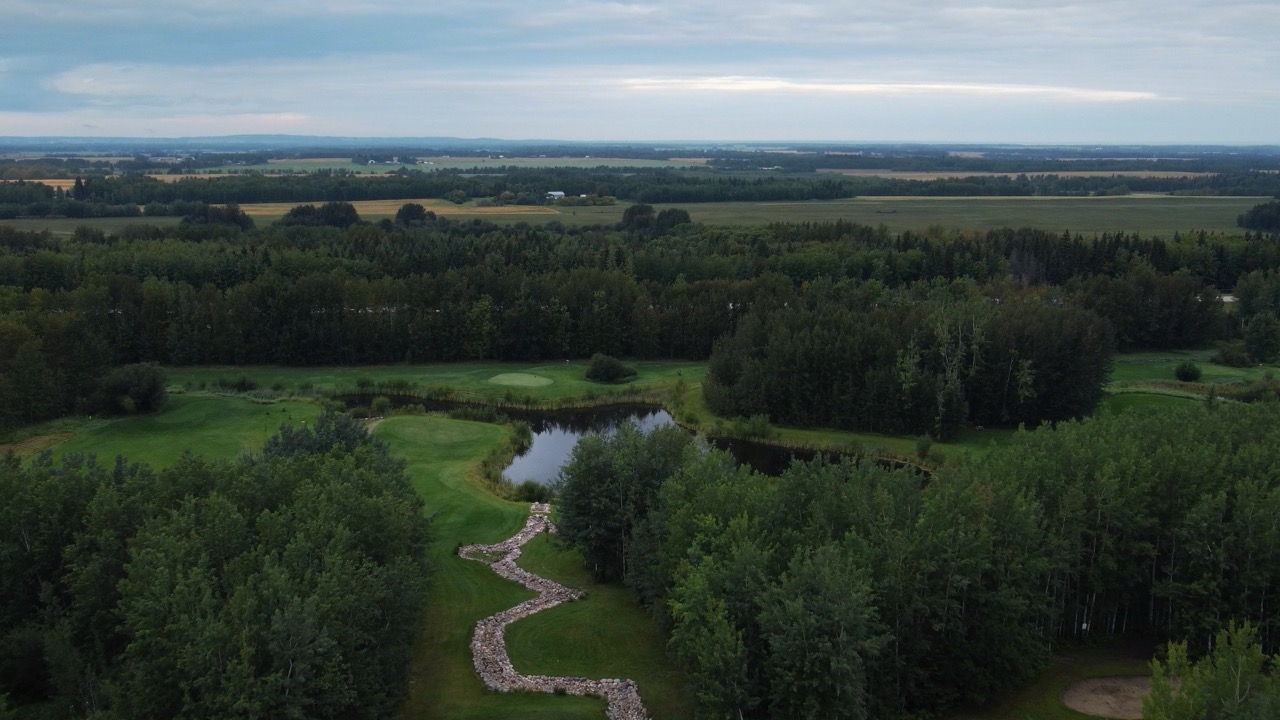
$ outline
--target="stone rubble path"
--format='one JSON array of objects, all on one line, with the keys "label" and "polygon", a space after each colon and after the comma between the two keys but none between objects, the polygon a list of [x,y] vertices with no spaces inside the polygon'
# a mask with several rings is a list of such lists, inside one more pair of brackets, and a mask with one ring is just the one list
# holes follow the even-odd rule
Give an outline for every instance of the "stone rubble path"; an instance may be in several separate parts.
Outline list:
[{"label": "stone rubble path", "polygon": [[520,674],[514,670],[505,646],[505,630],[509,624],[564,602],[581,599],[582,592],[528,572],[515,564],[525,544],[544,531],[555,533],[555,526],[549,521],[550,504],[534,503],[524,527],[510,538],[494,545],[472,544],[459,549],[460,557],[486,563],[501,577],[516,582],[537,593],[537,597],[477,622],[471,645],[476,672],[489,690],[500,692],[536,692],[552,694],[603,696],[607,704],[606,714],[609,720],[649,720],[635,681],[627,679],[593,679]]}]

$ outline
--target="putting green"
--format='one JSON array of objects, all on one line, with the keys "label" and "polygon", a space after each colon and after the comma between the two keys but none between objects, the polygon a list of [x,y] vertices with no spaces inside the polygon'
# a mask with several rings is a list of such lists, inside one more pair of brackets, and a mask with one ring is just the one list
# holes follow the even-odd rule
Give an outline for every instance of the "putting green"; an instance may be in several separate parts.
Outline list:
[{"label": "putting green", "polygon": [[528,387],[540,387],[552,384],[554,380],[550,378],[530,373],[503,373],[492,377],[487,381],[490,383],[500,385]]}]

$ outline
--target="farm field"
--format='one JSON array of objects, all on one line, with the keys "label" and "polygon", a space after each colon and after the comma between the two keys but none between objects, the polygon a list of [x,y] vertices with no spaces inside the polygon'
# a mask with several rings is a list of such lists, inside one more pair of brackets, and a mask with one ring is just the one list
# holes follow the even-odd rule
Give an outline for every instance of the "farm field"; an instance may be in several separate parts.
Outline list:
[{"label": "farm field", "polygon": [[178,217],[116,217],[114,218],[28,218],[0,220],[0,227],[6,227],[29,232],[48,232],[52,235],[62,237],[71,237],[79,227],[88,227],[99,229],[108,234],[117,233],[130,225],[149,225],[161,227],[176,227],[182,220]]},{"label": "farm field", "polygon": [[[1267,198],[1139,196],[1085,198],[1007,198],[987,197],[965,198],[871,197],[829,201],[655,204],[657,210],[674,207],[688,210],[693,221],[711,224],[750,225],[774,222],[832,222],[841,220],[874,226],[884,225],[890,232],[921,231],[934,226],[949,230],[1034,227],[1053,232],[1069,231],[1087,236],[1120,231],[1162,236],[1199,231],[1231,235],[1242,232],[1236,225],[1236,217]],[[573,226],[619,223],[628,204],[588,207],[517,206],[479,207],[473,201],[459,205],[438,199],[401,199],[353,202],[364,220],[390,219],[404,203],[417,202],[433,212],[458,220],[479,219],[499,223],[527,222],[534,225],[555,222]],[[63,218],[0,220],[1,226],[70,236],[78,226],[91,226],[111,232],[130,224],[176,225],[180,219],[168,217],[72,219]],[[304,203],[256,203],[241,205],[261,226],[279,219],[293,207]]]},{"label": "farm field", "polygon": [[975,172],[950,170],[928,171],[897,171],[889,169],[833,169],[823,168],[816,171],[820,174],[835,174],[851,177],[865,177],[927,181],[971,177],[989,178],[994,177],[1015,178],[1021,174],[1030,177],[1050,175],[1061,177],[1108,177],[1159,178],[1199,177],[1216,175],[1219,173],[1205,172],[1155,171],[1135,170],[1097,171],[1065,171],[995,172]]},{"label": "farm field", "polygon": [[486,167],[551,168],[559,167],[587,169],[605,167],[632,168],[686,168],[706,164],[699,159],[676,159],[665,160],[598,157],[530,157],[516,156],[500,157],[487,156],[446,156],[422,157],[423,163],[355,164],[348,158],[283,159],[272,160],[267,163],[239,166],[202,168],[206,171],[239,172],[249,171],[266,172],[312,172],[318,170],[343,170],[374,174],[382,174],[395,171],[402,167],[429,172],[437,170],[461,170]]},{"label": "farm field", "polygon": [[[445,200],[429,198],[425,199],[359,200],[351,202],[363,220],[393,219],[397,211],[407,203],[421,204],[426,209],[442,216],[488,217],[493,216],[518,216],[522,219],[543,218],[559,215],[562,209],[549,206],[527,206],[515,205],[480,207],[471,203],[460,205]],[[272,222],[281,218],[292,208],[307,203],[251,203],[239,206],[245,213],[261,223]],[[615,205],[613,209],[621,218],[621,210]]]},{"label": "farm field", "polygon": [[[872,226],[884,225],[890,232],[921,231],[935,225],[947,230],[1035,227],[1057,233],[1066,230],[1087,236],[1118,231],[1165,236],[1202,230],[1223,234],[1241,234],[1236,217],[1266,198],[1173,197],[1169,196],[1125,196],[1088,198],[1019,198],[985,197],[961,198],[871,197],[826,201],[693,203],[655,204],[656,211],[674,207],[687,210],[694,222],[731,225],[754,225],[773,222],[831,222],[842,220]],[[459,218],[478,217],[501,223],[524,222],[535,224],[554,220],[569,225],[610,224],[619,222],[626,206],[556,208],[557,215],[523,215],[515,213],[486,217],[466,203],[457,212]]]}]

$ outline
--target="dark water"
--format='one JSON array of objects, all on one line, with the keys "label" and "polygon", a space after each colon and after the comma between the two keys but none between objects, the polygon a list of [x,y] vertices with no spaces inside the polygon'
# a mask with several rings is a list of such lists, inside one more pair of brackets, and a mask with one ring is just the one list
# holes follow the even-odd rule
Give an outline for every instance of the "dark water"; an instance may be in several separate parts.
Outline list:
[{"label": "dark water", "polygon": [[644,432],[674,423],[672,417],[663,409],[644,406],[612,406],[576,411],[559,411],[539,413],[512,413],[511,417],[528,421],[534,437],[527,451],[516,457],[504,471],[504,477],[516,484],[530,479],[546,485],[556,479],[562,466],[567,463],[577,442],[588,433],[612,434],[624,422],[633,422]]},{"label": "dark water", "polygon": [[[535,434],[528,450],[514,459],[504,472],[504,477],[517,484],[530,479],[546,485],[556,480],[563,465],[567,463],[577,442],[588,433],[612,434],[624,422],[633,422],[643,432],[672,424],[674,420],[663,408],[641,405],[624,405],[568,411],[510,412],[510,417],[527,421]],[[716,448],[729,451],[740,464],[746,464],[764,474],[779,475],[789,467],[793,457],[808,461],[817,455],[811,451],[794,451],[763,443],[733,439],[714,439],[711,444]]]}]

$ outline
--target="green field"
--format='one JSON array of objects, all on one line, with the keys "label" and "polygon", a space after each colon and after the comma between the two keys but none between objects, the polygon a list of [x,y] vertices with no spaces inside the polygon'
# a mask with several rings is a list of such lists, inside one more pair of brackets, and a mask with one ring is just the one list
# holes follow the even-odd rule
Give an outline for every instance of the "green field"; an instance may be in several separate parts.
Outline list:
[{"label": "green field", "polygon": [[[711,224],[748,225],[775,222],[830,222],[841,220],[874,226],[885,225],[890,232],[919,231],[935,226],[948,230],[1034,227],[1057,233],[1067,230],[1087,236],[1108,232],[1138,232],[1145,236],[1204,231],[1225,234],[1239,234],[1236,217],[1267,198],[1138,196],[1086,198],[858,198],[849,200],[751,203],[743,202],[654,205],[659,210],[677,206],[688,211],[693,221]],[[465,203],[451,220],[479,219],[501,224],[524,222],[535,225],[558,222],[568,225],[616,224],[620,221],[627,204],[593,207],[558,207],[555,214],[515,212],[509,206],[500,214]],[[110,232],[128,224],[147,223],[168,226],[176,225],[178,218],[108,218],[104,219],[29,219],[0,221],[0,225],[69,235],[80,225],[98,226]],[[278,217],[258,217],[258,225],[265,225]],[[374,221],[394,216],[370,215],[363,219]]]},{"label": "green field", "polygon": [[697,167],[701,164],[684,161],[598,157],[584,157],[454,156],[442,157],[423,157],[424,164],[403,163],[385,164],[353,164],[349,159],[329,158],[311,160],[303,159],[283,159],[261,164],[196,168],[196,172],[224,173],[229,174],[245,172],[313,172],[319,170],[338,170],[371,174],[384,174],[404,168],[428,172],[443,170],[463,170],[496,167],[535,168],[573,168],[584,169],[607,168],[684,168]]},{"label": "green field", "polygon": [[1121,386],[1144,383],[1175,383],[1175,368],[1182,362],[1191,361],[1198,365],[1202,372],[1199,383],[1206,385],[1213,384],[1224,384],[1260,378],[1267,373],[1276,371],[1276,366],[1261,365],[1242,368],[1237,368],[1209,363],[1209,359],[1216,353],[1212,350],[1188,350],[1182,351],[1122,354],[1116,357],[1110,383]]},{"label": "green field", "polygon": [[101,463],[121,454],[131,461],[146,463],[158,468],[171,464],[187,451],[211,459],[232,459],[244,453],[259,451],[265,441],[285,423],[296,424],[313,420],[320,412],[318,404],[296,401],[281,401],[273,403],[256,403],[240,398],[192,395],[174,395],[163,412],[153,415],[126,419],[92,420],[80,427],[73,438],[54,447],[55,456],[76,452],[98,454]]},{"label": "green field", "polygon": [[198,388],[200,383],[211,385],[219,378],[230,380],[245,376],[267,389],[277,385],[289,392],[309,385],[320,391],[355,388],[361,381],[386,382],[402,381],[423,386],[447,386],[475,399],[492,401],[532,399],[535,403],[548,403],[577,398],[594,398],[627,392],[658,393],[681,379],[688,383],[700,383],[706,372],[705,363],[675,362],[640,362],[630,363],[638,372],[637,380],[623,385],[603,385],[585,380],[586,361],[534,364],[481,362],[469,363],[303,368],[268,366],[240,367],[184,367],[167,369],[170,386]]},{"label": "green field", "polygon": [[131,218],[32,218],[0,220],[0,227],[10,227],[18,230],[38,232],[46,231],[56,236],[72,236],[78,227],[89,227],[99,229],[109,234],[117,233],[127,226],[134,225],[151,225],[161,227],[176,227],[182,219],[177,217],[135,217]]}]

